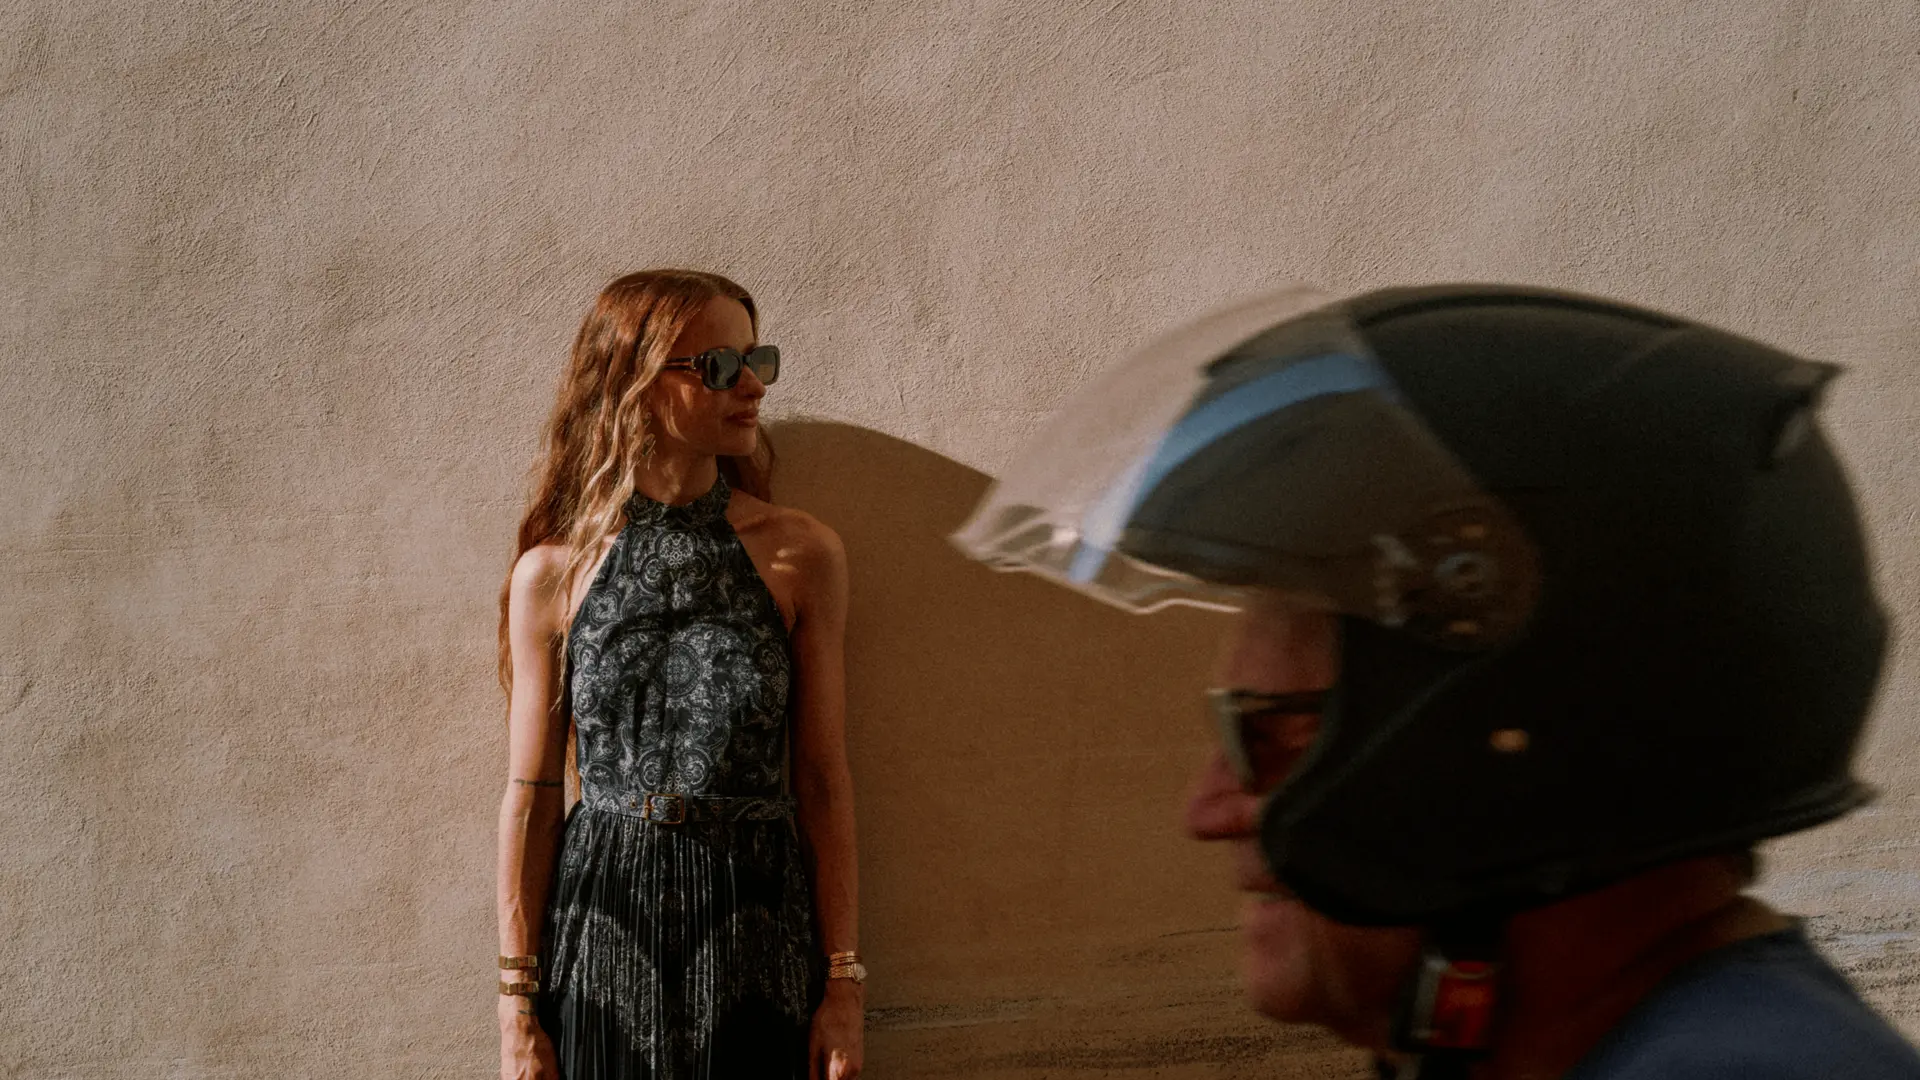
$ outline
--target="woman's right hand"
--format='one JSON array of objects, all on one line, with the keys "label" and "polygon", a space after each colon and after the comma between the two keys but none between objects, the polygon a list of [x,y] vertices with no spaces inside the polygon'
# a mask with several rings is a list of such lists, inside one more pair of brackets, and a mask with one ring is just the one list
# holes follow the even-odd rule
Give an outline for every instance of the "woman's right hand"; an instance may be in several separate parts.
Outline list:
[{"label": "woman's right hand", "polygon": [[556,1056],[549,1038],[540,1027],[533,1013],[532,998],[502,994],[499,1008],[501,1027],[501,1080],[561,1080]]}]

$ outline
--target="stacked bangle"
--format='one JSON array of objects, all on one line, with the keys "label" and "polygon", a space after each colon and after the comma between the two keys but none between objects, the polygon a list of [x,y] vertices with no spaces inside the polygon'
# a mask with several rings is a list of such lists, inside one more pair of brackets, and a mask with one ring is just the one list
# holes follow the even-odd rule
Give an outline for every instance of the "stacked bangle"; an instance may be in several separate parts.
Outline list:
[{"label": "stacked bangle", "polygon": [[848,979],[858,984],[864,982],[867,972],[857,953],[850,951],[829,953],[827,979]]},{"label": "stacked bangle", "polygon": [[504,971],[526,971],[531,973],[527,979],[512,981],[502,980],[499,985],[499,994],[531,997],[539,992],[539,961],[537,956],[509,956],[501,955],[499,959],[499,968]]}]

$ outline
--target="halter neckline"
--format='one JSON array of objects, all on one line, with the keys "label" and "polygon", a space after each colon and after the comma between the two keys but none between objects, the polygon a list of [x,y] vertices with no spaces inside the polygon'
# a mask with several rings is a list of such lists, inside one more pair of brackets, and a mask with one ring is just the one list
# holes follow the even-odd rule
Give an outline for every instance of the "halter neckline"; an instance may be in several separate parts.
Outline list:
[{"label": "halter neckline", "polygon": [[731,490],[723,476],[716,475],[715,481],[708,491],[689,503],[676,505],[659,502],[636,490],[627,502],[625,509],[628,523],[683,523],[689,525],[707,524],[723,518],[730,502]]}]

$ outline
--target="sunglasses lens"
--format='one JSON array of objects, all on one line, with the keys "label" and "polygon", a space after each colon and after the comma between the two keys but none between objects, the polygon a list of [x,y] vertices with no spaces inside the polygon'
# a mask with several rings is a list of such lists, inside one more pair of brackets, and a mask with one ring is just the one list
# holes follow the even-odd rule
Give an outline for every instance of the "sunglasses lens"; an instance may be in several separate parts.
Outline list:
[{"label": "sunglasses lens", "polygon": [[746,355],[745,361],[762,385],[771,385],[778,380],[780,366],[780,352],[776,346],[763,345],[755,348]]},{"label": "sunglasses lens", "polygon": [[736,384],[743,364],[743,357],[739,351],[729,348],[716,348],[702,355],[707,365],[703,381],[708,388],[716,390],[730,389]]},{"label": "sunglasses lens", "polygon": [[1261,702],[1245,702],[1230,692],[1216,692],[1209,696],[1223,755],[1249,792],[1267,792],[1283,783],[1311,747],[1319,733],[1324,694],[1275,695]]},{"label": "sunglasses lens", "polygon": [[1222,756],[1241,782],[1243,787],[1251,788],[1255,779],[1244,736],[1244,728],[1238,704],[1224,692],[1215,691],[1209,694],[1209,710],[1215,725]]}]

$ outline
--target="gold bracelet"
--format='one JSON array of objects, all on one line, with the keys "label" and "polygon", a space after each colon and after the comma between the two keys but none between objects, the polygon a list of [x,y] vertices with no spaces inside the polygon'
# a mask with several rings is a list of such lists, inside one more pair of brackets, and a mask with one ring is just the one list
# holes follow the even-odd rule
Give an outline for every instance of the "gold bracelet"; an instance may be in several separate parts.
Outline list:
[{"label": "gold bracelet", "polygon": [[849,980],[858,985],[863,984],[868,974],[866,967],[858,958],[858,954],[850,952],[839,952],[830,955],[826,976],[827,980]]},{"label": "gold bracelet", "polygon": [[499,993],[504,996],[518,996],[531,997],[536,995],[539,990],[539,981],[522,981],[510,982],[502,981],[499,985]]},{"label": "gold bracelet", "polygon": [[523,969],[536,969],[540,966],[538,957],[533,955],[519,956],[513,956],[501,955],[499,959],[499,968],[504,970]]}]

